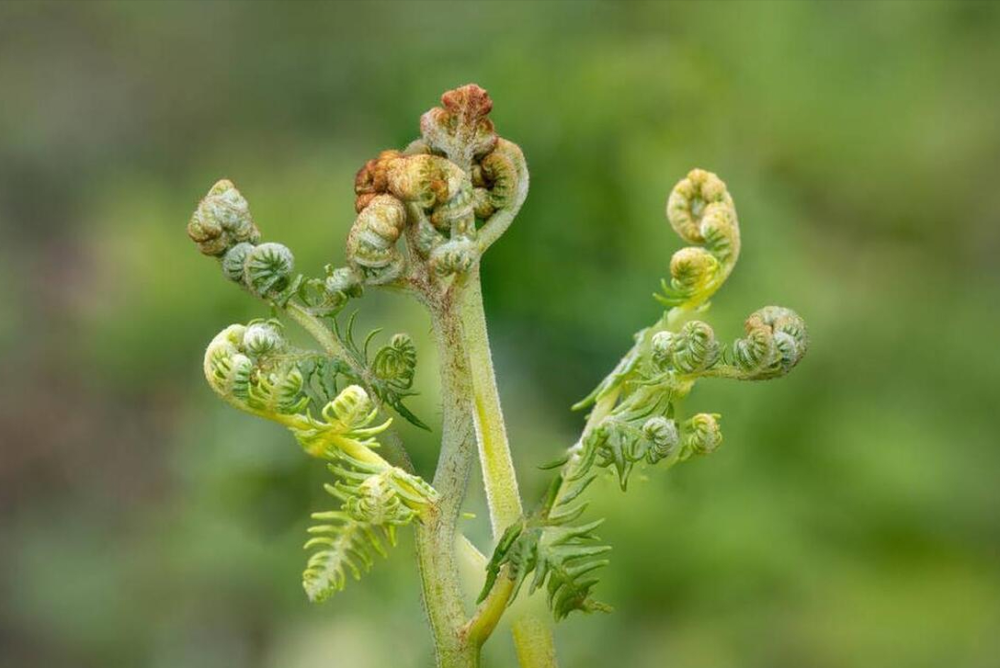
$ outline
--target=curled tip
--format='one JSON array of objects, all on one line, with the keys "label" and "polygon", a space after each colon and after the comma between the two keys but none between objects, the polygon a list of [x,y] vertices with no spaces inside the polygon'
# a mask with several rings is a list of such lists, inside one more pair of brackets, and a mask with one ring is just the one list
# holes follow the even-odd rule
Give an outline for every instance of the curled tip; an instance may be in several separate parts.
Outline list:
[{"label": "curled tip", "polygon": [[244,273],[247,259],[254,249],[254,245],[248,242],[240,242],[231,247],[223,256],[221,265],[224,275],[230,280],[237,283],[243,283],[244,279]]},{"label": "curled tip", "polygon": [[234,399],[243,402],[247,400],[253,367],[253,361],[240,351],[240,347],[245,329],[242,325],[233,325],[219,333],[208,346],[204,358],[204,374],[211,388],[218,394],[228,400]]},{"label": "curled tip", "polygon": [[430,260],[431,266],[439,276],[444,276],[467,273],[475,264],[479,256],[477,244],[469,239],[460,237],[442,244],[431,251]]},{"label": "curled tip", "polygon": [[286,346],[281,322],[275,319],[251,322],[246,328],[243,337],[243,347],[247,353],[255,357],[263,357],[273,353],[282,352]]},{"label": "curled tip", "polygon": [[719,448],[722,442],[722,435],[717,414],[699,413],[686,422],[685,446],[692,454],[710,454]]},{"label": "curled tip", "polygon": [[402,390],[407,390],[412,386],[417,362],[417,353],[416,348],[410,336],[404,333],[398,333],[393,336],[388,345],[384,346],[378,350],[372,362],[371,368],[378,379],[391,383],[393,387]]},{"label": "curled tip", "polygon": [[671,280],[669,286],[664,285],[666,295],[658,299],[670,306],[686,305],[692,308],[706,301],[725,281],[738,258],[740,247],[739,227],[734,203],[723,181],[714,174],[700,169],[694,169],[674,187],[667,201],[666,212],[670,224],[680,237],[695,246],[684,248],[673,255],[670,266]]},{"label": "curled tip", "polygon": [[395,246],[406,224],[406,214],[404,206],[397,198],[387,194],[379,194],[372,198],[353,224],[347,240],[347,258],[353,269],[370,282],[376,283],[389,282],[398,276],[404,266],[404,257]]},{"label": "curled tip", "polygon": [[304,396],[304,377],[295,364],[281,359],[285,344],[280,323],[274,320],[257,320],[247,326],[233,325],[220,332],[212,341],[206,351],[204,365],[205,376],[213,390],[225,399],[244,410],[267,416],[298,413],[309,400]]},{"label": "curled tip", "polygon": [[357,486],[351,489],[344,506],[348,514],[357,521],[378,525],[405,525],[412,521],[416,514],[409,507],[405,505],[391,483],[392,468],[381,473],[370,476]]},{"label": "curled tip", "polygon": [[469,166],[474,158],[490,152],[496,146],[497,138],[493,124],[488,115],[492,109],[493,103],[487,91],[475,84],[469,84],[443,93],[441,100],[442,106],[431,109],[422,116],[420,124],[421,132],[426,143],[432,150],[445,154],[451,161],[461,166]]},{"label": "curled tip", "polygon": [[334,418],[340,421],[349,428],[363,426],[370,421],[374,405],[365,390],[357,385],[351,385],[340,392],[327,406],[324,412],[326,418],[331,411]]},{"label": "curled tip", "polygon": [[389,168],[394,161],[403,155],[398,151],[388,150],[380,153],[378,157],[370,160],[357,172],[355,179],[355,191],[356,195],[355,208],[358,213],[365,209],[375,196],[388,191],[388,174]]},{"label": "curled tip", "polygon": [[746,337],[737,341],[734,345],[735,363],[746,371],[758,371],[768,377],[784,374],[791,370],[804,356],[808,348],[808,335],[804,320],[796,313],[790,309],[777,306],[767,306],[751,314],[745,322]]},{"label": "curled tip", "polygon": [[678,333],[663,331],[654,335],[651,342],[652,361],[662,370],[673,369],[684,374],[696,374],[711,368],[719,359],[721,349],[715,337],[714,331],[707,323],[700,321],[690,321],[684,325]]},{"label": "curled tip", "polygon": [[654,464],[671,455],[679,443],[680,439],[676,423],[672,420],[661,416],[654,416],[646,421],[642,427],[644,437],[651,445],[646,455],[649,463]]},{"label": "curled tip", "polygon": [[284,289],[288,284],[294,268],[294,257],[291,251],[284,245],[272,242],[268,242],[255,247],[246,255],[244,267],[244,282],[248,289],[256,295],[262,297],[272,296]]},{"label": "curled tip", "polygon": [[256,243],[261,235],[253,222],[247,201],[229,180],[219,180],[209,191],[199,204],[189,222],[187,228],[188,235],[196,243],[203,254],[211,256],[220,256],[236,244],[243,242]]},{"label": "curled tip", "polygon": [[526,163],[522,152],[516,144],[500,138],[494,150],[482,158],[480,162],[473,166],[474,201],[476,210],[476,216],[483,219],[489,218],[496,211],[519,206],[518,200],[523,198],[523,192],[527,176]]},{"label": "curled tip", "polygon": [[334,269],[328,266],[328,275],[324,282],[324,287],[328,294],[334,297],[338,304],[345,302],[350,298],[357,298],[363,295],[363,278],[353,267],[342,267]]},{"label": "curled tip", "polygon": [[708,214],[719,211],[717,205],[730,209],[735,208],[725,184],[716,174],[697,168],[690,171],[687,176],[676,184],[668,198],[666,212],[669,222],[678,235],[690,243],[700,244],[707,241],[701,227]]}]

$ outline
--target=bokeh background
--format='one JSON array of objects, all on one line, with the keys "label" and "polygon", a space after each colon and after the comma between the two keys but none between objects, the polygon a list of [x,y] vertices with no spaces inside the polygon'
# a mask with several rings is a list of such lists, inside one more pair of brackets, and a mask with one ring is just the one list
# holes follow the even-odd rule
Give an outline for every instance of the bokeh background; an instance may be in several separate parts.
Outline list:
[{"label": "bokeh background", "polygon": [[[597,486],[593,514],[609,518],[602,533],[616,548],[597,595],[617,608],[612,616],[574,616],[557,630],[563,665],[696,668],[888,666],[970,668],[1000,665],[1000,449],[997,444],[1000,310],[1000,5],[993,3],[549,3],[0,3],[0,666],[421,667],[431,660],[408,539],[365,579],[321,607],[308,605],[299,584],[308,511],[323,507],[323,467],[306,459],[286,432],[230,410],[211,395],[200,374],[201,351],[218,329],[265,313],[262,306],[226,282],[185,237],[184,226],[199,197],[221,176],[233,178],[247,196],[266,237],[289,244],[306,272],[342,260],[356,168],[382,148],[403,146],[417,134],[417,119],[446,89],[475,80],[492,93],[498,130],[524,147],[533,187],[522,215],[484,262],[485,295],[503,398],[526,499],[538,497],[545,476],[534,467],[574,441],[582,420],[567,407],[590,390],[659,309],[650,297],[679,243],[662,217],[666,193],[694,165],[715,170],[727,180],[740,210],[745,252],[729,283],[715,300],[711,320],[726,340],[737,336],[746,313],[771,302],[794,307],[810,322],[813,346],[804,363],[780,383],[702,382],[690,401],[694,408],[722,413],[726,444],[718,453],[636,483],[625,496],[610,483]],[[417,413],[436,421],[435,361],[425,316],[412,303],[372,293],[364,299],[361,324],[411,332],[422,346]],[[404,434],[421,471],[434,466],[434,438],[409,428]],[[501,632],[488,643],[489,666],[513,666],[510,638]],[[482,498],[471,496],[467,529],[481,545],[487,542]]]}]

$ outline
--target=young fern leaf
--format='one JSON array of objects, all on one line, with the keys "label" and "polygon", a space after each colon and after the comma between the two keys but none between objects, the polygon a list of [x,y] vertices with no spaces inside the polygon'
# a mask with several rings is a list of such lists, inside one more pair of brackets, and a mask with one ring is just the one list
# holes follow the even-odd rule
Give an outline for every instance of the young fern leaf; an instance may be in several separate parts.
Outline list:
[{"label": "young fern leaf", "polygon": [[371,568],[376,554],[387,557],[387,547],[396,545],[396,528],[419,520],[421,513],[430,505],[438,502],[438,494],[427,482],[396,467],[359,460],[341,452],[335,455],[329,469],[338,479],[337,483],[324,485],[326,492],[342,502],[338,510],[312,514],[313,519],[325,521],[308,529],[313,536],[305,545],[305,549],[323,548],[310,557],[303,575],[303,586],[311,601],[322,602],[345,587],[348,572],[357,580]]},{"label": "young fern leaf", "polygon": [[324,522],[311,527],[308,532],[314,536],[305,543],[304,549],[323,548],[310,556],[302,576],[304,589],[310,601],[316,603],[323,602],[335,593],[344,589],[349,575],[357,580],[373,566],[376,555],[388,557],[387,546],[395,544],[392,535],[386,528],[355,520],[348,513],[341,511],[312,513],[312,518]]},{"label": "young fern leaf", "polygon": [[[344,587],[348,574],[358,578],[371,567],[377,554],[386,555],[386,546],[394,544],[396,528],[414,522],[429,505],[438,502],[437,492],[423,480],[385,462],[374,452],[379,446],[376,438],[390,423],[371,426],[378,412],[365,390],[351,384],[324,404],[317,419],[307,408],[316,392],[333,393],[337,377],[345,369],[318,362],[315,356],[290,349],[284,339],[279,321],[270,320],[230,326],[214,338],[205,355],[205,375],[212,388],[230,403],[243,410],[287,426],[308,454],[331,461],[330,469],[339,480],[325,489],[342,503],[340,509],[312,515],[324,523],[311,527],[306,549],[323,548],[310,557],[302,580],[309,599],[320,602]],[[394,340],[405,360],[416,360],[403,339]]]},{"label": "young fern leaf", "polygon": [[417,352],[412,340],[407,334],[400,333],[393,336],[389,343],[378,350],[372,360],[371,367],[375,380],[373,387],[383,401],[392,407],[402,417],[415,426],[428,431],[431,429],[403,404],[403,399],[418,394],[411,390],[417,361]]},{"label": "young fern leaf", "polygon": [[499,576],[503,567],[507,566],[514,581],[513,592],[509,600],[513,601],[529,576],[534,574],[528,592],[533,592],[545,585],[548,605],[558,621],[575,610],[587,612],[610,611],[609,607],[592,599],[589,592],[599,580],[592,575],[594,571],[607,565],[609,561],[600,556],[611,550],[610,546],[597,544],[593,532],[604,520],[597,521],[578,526],[538,525],[531,522],[512,525],[503,536],[487,566],[487,576],[478,601],[484,600]]}]

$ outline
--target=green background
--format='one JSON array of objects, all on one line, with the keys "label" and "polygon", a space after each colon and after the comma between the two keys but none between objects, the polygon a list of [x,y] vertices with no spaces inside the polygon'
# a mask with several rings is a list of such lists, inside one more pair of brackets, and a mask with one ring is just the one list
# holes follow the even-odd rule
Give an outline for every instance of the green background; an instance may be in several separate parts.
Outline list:
[{"label": "green background", "polygon": [[[299,585],[307,512],[327,506],[320,489],[326,475],[282,430],[233,411],[214,398],[200,374],[202,348],[225,325],[263,315],[263,307],[226,282],[185,236],[184,225],[198,200],[217,178],[231,177],[247,197],[266,237],[289,244],[304,272],[343,260],[343,239],[353,219],[352,174],[368,157],[415,137],[418,117],[447,89],[473,80],[491,91],[498,131],[524,147],[533,186],[522,214],[484,262],[485,297],[501,390],[525,498],[537,498],[546,476],[535,468],[573,442],[583,423],[567,407],[594,386],[659,309],[651,296],[680,242],[662,217],[670,187],[695,165],[724,177],[740,210],[744,256],[715,302],[711,320],[725,341],[737,337],[746,314],[768,303],[791,306],[809,321],[813,348],[790,377],[770,383],[703,382],[688,401],[692,409],[722,413],[726,444],[717,454],[635,482],[624,496],[608,481],[597,486],[593,511],[615,552],[596,594],[617,609],[611,616],[574,616],[557,630],[564,667],[987,667],[1000,663],[1000,453],[997,446],[1000,311],[1000,5],[988,3],[415,3],[3,3],[0,7],[0,664],[7,666],[423,667],[431,663],[408,538],[364,580],[319,608],[307,603]],[[418,414],[437,422],[435,362],[425,315],[412,302],[373,293],[363,301],[362,326],[411,331],[420,347]],[[403,433],[422,472],[434,466],[435,439],[407,427]],[[511,666],[510,636],[501,632],[488,645],[489,666]],[[472,495],[467,529],[482,545],[486,538],[483,499]]]}]

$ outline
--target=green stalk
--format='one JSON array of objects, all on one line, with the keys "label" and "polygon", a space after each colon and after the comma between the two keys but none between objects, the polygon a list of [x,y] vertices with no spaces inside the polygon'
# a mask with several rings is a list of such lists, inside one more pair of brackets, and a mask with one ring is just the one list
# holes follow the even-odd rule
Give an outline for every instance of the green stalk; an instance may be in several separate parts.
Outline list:
[{"label": "green stalk", "polygon": [[439,353],[443,415],[441,449],[433,484],[440,495],[440,501],[417,528],[416,545],[425,609],[434,639],[438,668],[471,668],[479,665],[479,646],[469,642],[462,631],[465,619],[456,559],[456,527],[472,464],[474,435],[468,417],[470,388],[468,361],[461,334],[461,323],[452,304],[430,304],[435,339]]},{"label": "green stalk", "polygon": [[508,442],[495,376],[484,311],[479,273],[470,276],[462,306],[462,320],[465,345],[469,354],[473,395],[474,420],[480,459],[494,537],[498,538],[510,525],[518,521],[523,514],[516,477]]},{"label": "green stalk", "polygon": [[[492,531],[495,540],[511,525],[522,517],[523,513],[494,372],[482,297],[478,268],[469,276],[462,306],[462,320],[465,346],[469,355],[473,396],[474,420],[484,483],[490,512]],[[521,668],[552,668],[557,665],[550,618],[545,608],[532,600],[514,613],[512,632]],[[498,595],[488,597],[469,625],[480,644],[486,640],[506,606],[510,594],[501,583]]]}]

